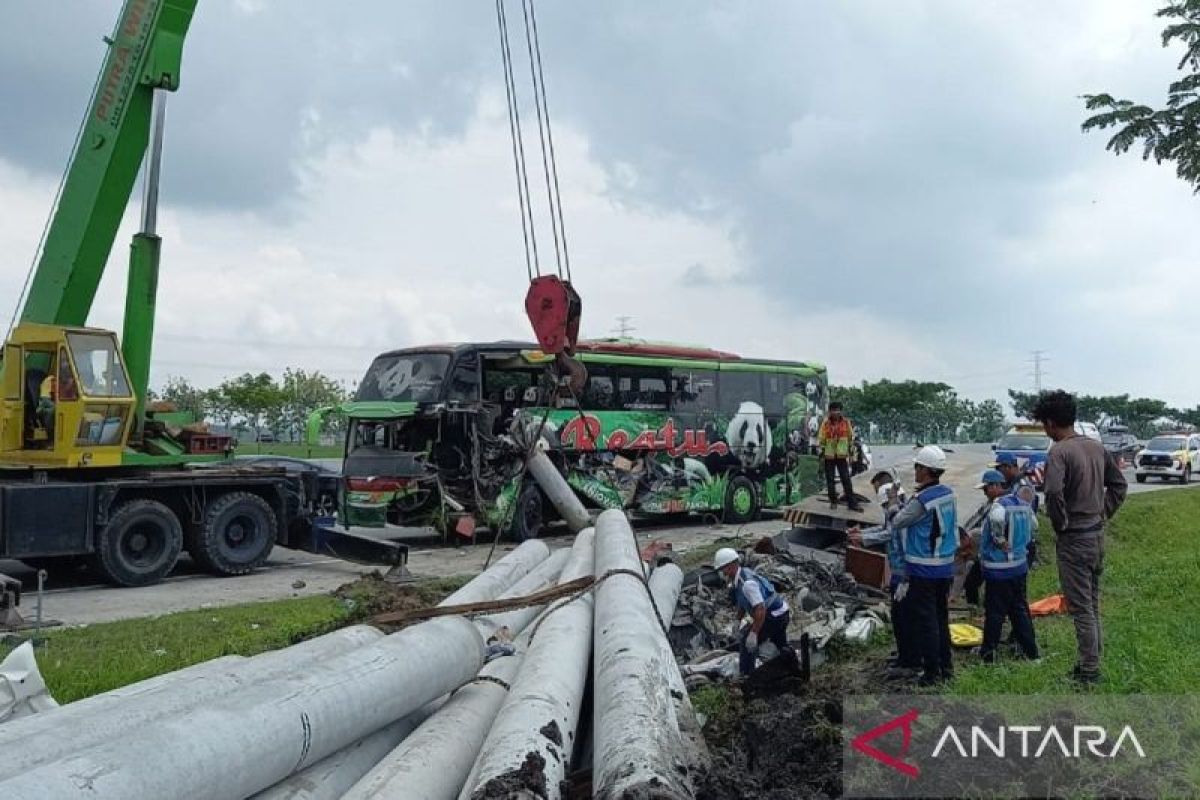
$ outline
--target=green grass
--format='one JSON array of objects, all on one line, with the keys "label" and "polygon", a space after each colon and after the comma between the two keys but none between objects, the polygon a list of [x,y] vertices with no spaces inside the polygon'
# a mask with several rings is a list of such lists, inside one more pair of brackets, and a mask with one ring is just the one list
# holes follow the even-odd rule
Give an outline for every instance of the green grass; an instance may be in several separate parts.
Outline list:
[{"label": "green grass", "polygon": [[236,451],[237,455],[273,455],[300,458],[340,458],[343,454],[343,447],[339,445],[309,445],[301,443],[266,443],[244,442],[239,444]]},{"label": "green grass", "polygon": [[[1112,522],[1107,533],[1105,568],[1101,586],[1101,606],[1105,646],[1102,665],[1104,680],[1095,691],[1116,694],[1139,693],[1188,694],[1200,683],[1200,659],[1196,659],[1196,642],[1200,640],[1200,622],[1193,608],[1200,591],[1200,489],[1145,493],[1131,496]],[[1043,660],[1036,664],[1009,661],[990,667],[975,663],[957,670],[951,694],[1029,694],[1071,691],[1066,675],[1075,662],[1075,636],[1069,615],[1035,618],[1035,626]],[[1029,597],[1031,601],[1060,591],[1053,555],[1053,534],[1043,517],[1039,538],[1045,563],[1029,575]]]},{"label": "green grass", "polygon": [[[224,655],[252,655],[285,646],[339,628],[356,618],[351,605],[329,595],[253,603],[51,631],[46,634],[46,642],[36,650],[39,666],[55,700],[65,703]],[[12,647],[0,645],[0,658]]]},{"label": "green grass", "polygon": [[[38,665],[56,701],[66,703],[225,655],[251,656],[299,642],[398,607],[422,607],[435,605],[475,575],[458,575],[396,586],[377,580],[356,581],[336,596],[327,595],[252,603],[48,631],[45,645],[37,648]],[[0,659],[17,645],[0,643]]]}]

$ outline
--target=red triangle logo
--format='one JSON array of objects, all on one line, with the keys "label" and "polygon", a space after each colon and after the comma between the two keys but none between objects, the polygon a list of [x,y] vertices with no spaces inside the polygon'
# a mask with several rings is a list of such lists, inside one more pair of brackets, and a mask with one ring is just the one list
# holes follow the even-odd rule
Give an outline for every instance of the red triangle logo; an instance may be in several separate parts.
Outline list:
[{"label": "red triangle logo", "polygon": [[903,738],[900,756],[906,756],[910,748],[912,736],[912,726],[919,716],[917,709],[911,709],[907,712],[852,739],[851,745],[856,750],[911,778],[917,778],[920,772],[918,765],[908,763],[893,755],[885,752],[868,743],[898,728],[902,729]]}]

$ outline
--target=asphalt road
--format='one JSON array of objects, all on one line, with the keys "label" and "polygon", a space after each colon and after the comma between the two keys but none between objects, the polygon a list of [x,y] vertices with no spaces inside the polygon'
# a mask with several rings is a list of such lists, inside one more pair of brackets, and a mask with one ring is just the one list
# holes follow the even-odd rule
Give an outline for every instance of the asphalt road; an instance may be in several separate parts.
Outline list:
[{"label": "asphalt road", "polygon": [[[185,556],[173,576],[155,587],[117,588],[98,583],[89,575],[50,575],[43,601],[43,616],[71,626],[192,609],[326,593],[369,572],[372,568],[276,547],[266,568],[248,576],[221,578],[198,571]],[[688,524],[639,525],[638,538],[645,543],[655,540],[669,541],[678,552],[707,544],[720,537],[742,534],[748,541],[778,532],[783,524],[773,518],[738,527],[705,525],[698,519]],[[409,569],[416,576],[443,576],[479,572],[488,556],[490,544],[446,548],[434,540],[412,542]],[[956,490],[964,509],[983,498],[974,486],[993,455],[988,445],[958,445],[950,449],[946,483]],[[911,460],[914,451],[909,447],[883,446],[873,448],[874,469],[893,467],[906,484],[912,485]],[[21,611],[32,619],[36,603],[36,574],[18,561],[0,561],[0,572],[21,578],[26,589]],[[1129,470],[1130,493],[1171,489],[1179,486],[1155,482],[1138,485]],[[854,479],[858,492],[870,496],[869,472]],[[570,540],[560,533],[546,539],[552,547],[565,546]],[[507,552],[513,545],[501,542],[496,552]]]}]

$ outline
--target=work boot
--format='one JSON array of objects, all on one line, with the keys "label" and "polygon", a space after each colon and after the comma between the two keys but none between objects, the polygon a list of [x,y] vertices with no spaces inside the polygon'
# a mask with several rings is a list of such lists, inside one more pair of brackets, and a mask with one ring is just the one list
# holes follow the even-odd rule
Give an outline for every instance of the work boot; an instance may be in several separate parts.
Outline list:
[{"label": "work boot", "polygon": [[838,506],[838,501],[836,496],[831,495],[829,498],[830,509],[836,509]]},{"label": "work boot", "polygon": [[1070,674],[1070,680],[1074,683],[1082,687],[1089,686],[1093,686],[1099,683],[1101,679],[1101,673],[1097,670],[1084,670],[1079,665],[1075,665]]},{"label": "work boot", "polygon": [[848,504],[848,508],[851,512],[862,513],[864,508],[858,503],[853,501]]}]

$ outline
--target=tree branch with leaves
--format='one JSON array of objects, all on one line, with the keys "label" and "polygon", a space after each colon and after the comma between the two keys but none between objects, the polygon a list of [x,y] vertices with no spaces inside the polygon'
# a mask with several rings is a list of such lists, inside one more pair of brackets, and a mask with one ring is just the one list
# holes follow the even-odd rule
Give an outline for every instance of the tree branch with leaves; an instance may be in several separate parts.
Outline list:
[{"label": "tree branch with leaves", "polygon": [[1175,162],[1177,176],[1192,186],[1194,193],[1200,194],[1200,0],[1176,0],[1158,11],[1156,16],[1173,21],[1162,31],[1162,44],[1165,48],[1175,42],[1181,42],[1186,49],[1177,66],[1179,71],[1190,70],[1190,74],[1169,85],[1166,105],[1159,109],[1125,99],[1119,100],[1107,93],[1082,96],[1087,110],[1100,112],[1086,119],[1081,126],[1083,132],[1117,128],[1105,147],[1115,154],[1123,154],[1141,142],[1143,160],[1154,159],[1156,163]]}]

